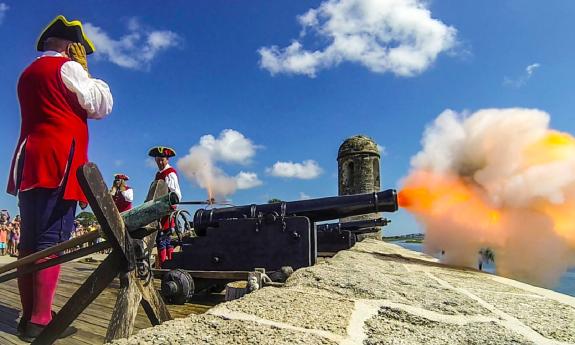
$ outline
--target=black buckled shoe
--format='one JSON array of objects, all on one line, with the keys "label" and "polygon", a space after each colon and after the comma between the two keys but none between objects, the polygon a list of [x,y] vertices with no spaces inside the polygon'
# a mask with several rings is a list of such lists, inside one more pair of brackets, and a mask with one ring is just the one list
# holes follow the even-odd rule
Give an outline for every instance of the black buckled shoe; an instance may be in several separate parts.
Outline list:
[{"label": "black buckled shoe", "polygon": [[26,320],[22,318],[21,317],[17,326],[17,334],[20,335],[24,334],[24,333],[26,329],[27,323],[28,325],[28,320]]},{"label": "black buckled shoe", "polygon": [[[29,321],[21,317],[17,326],[17,334],[19,335],[24,334],[27,325]],[[52,311],[51,312],[52,318],[53,320],[56,316],[56,312]]]},{"label": "black buckled shoe", "polygon": [[[27,322],[25,329],[19,336],[20,339],[26,342],[33,342],[41,333],[44,330],[45,326],[38,325],[31,322]],[[77,329],[72,326],[66,328],[59,337],[59,339],[67,337],[76,333]]]}]

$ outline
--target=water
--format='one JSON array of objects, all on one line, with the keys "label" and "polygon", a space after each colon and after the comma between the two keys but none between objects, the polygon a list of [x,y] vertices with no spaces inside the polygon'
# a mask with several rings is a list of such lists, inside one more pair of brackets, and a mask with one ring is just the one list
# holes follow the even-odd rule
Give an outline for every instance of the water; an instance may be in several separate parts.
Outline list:
[{"label": "water", "polygon": [[[559,283],[552,290],[568,295],[575,296],[575,268],[572,268],[564,274],[560,279]],[[423,245],[420,243],[409,243],[401,241],[393,242],[393,243],[401,246],[412,251],[423,252]],[[495,273],[495,267],[493,263],[483,264],[483,270],[490,273]]]}]

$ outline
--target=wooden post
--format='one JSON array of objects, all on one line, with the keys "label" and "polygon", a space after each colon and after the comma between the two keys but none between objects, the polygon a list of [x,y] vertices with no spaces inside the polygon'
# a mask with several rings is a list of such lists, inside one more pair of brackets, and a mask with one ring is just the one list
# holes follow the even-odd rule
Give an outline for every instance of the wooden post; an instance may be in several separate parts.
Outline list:
[{"label": "wooden post", "polygon": [[263,274],[265,274],[265,269],[264,272],[256,270],[247,274],[247,280],[230,282],[226,285],[225,292],[225,301],[229,301],[241,298],[246,294],[254,291],[259,289],[263,287]]},{"label": "wooden post", "polygon": [[247,293],[247,281],[235,281],[233,282],[227,283],[225,289],[225,301],[230,301],[241,298],[242,297]]}]

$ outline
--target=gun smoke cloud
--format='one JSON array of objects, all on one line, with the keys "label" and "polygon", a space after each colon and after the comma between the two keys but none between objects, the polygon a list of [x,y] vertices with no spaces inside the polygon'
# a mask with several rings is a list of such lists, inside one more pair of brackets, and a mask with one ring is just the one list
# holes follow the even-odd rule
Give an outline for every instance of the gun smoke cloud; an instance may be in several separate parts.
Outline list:
[{"label": "gun smoke cloud", "polygon": [[228,176],[217,164],[218,162],[244,165],[248,164],[255,154],[257,147],[241,133],[232,129],[226,129],[221,132],[218,138],[208,134],[201,137],[199,143],[191,147],[187,155],[177,161],[177,168],[183,173],[186,178],[192,181],[202,188],[206,189],[208,193],[208,200],[221,198],[232,194],[238,189],[247,189],[257,187],[263,183],[259,180],[256,173],[240,171],[236,176]]},{"label": "gun smoke cloud", "polygon": [[477,268],[479,250],[489,247],[494,253],[497,274],[547,287],[553,286],[567,269],[575,265],[575,137],[549,128],[550,117],[547,113],[534,109],[511,108],[507,109],[484,109],[471,114],[461,114],[447,109],[426,129],[422,141],[422,150],[412,158],[410,173],[404,180],[399,196],[400,205],[412,213],[426,229],[425,251],[433,255],[443,252],[442,259],[446,263]]}]

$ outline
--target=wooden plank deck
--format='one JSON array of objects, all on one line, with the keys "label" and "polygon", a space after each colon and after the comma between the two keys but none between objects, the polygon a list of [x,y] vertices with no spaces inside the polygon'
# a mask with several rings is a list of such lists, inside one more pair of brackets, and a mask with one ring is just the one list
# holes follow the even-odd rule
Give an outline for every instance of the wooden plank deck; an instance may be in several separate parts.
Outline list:
[{"label": "wooden plank deck", "polygon": [[[103,343],[107,328],[115,303],[119,283],[117,278],[76,320],[72,325],[78,328],[78,333],[68,338],[59,340],[55,344],[69,345],[74,344],[82,345]],[[10,345],[15,344],[28,344],[18,339],[16,332],[16,328],[19,318],[20,307],[21,309],[16,279],[0,284],[0,344]],[[56,312],[61,308],[92,272],[99,263],[84,263],[76,261],[62,264],[61,276],[53,307]],[[214,295],[183,305],[167,305],[173,318],[181,318],[191,314],[197,314],[202,313],[221,301],[223,297],[218,295]],[[143,310],[140,305],[134,332],[144,328],[152,327]],[[153,281],[159,288],[159,280]]]}]

